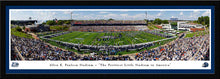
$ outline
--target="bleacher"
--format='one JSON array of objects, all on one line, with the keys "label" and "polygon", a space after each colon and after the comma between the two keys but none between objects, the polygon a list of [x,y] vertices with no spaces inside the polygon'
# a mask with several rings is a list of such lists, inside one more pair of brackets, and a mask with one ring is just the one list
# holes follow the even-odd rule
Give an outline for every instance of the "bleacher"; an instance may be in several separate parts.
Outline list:
[{"label": "bleacher", "polygon": [[123,20],[125,21],[121,20],[108,21],[106,20],[91,20],[93,21],[89,20],[84,20],[82,21],[72,21],[72,26],[119,26],[134,25],[146,25],[146,21],[142,20],[134,20],[136,21],[128,20]]}]

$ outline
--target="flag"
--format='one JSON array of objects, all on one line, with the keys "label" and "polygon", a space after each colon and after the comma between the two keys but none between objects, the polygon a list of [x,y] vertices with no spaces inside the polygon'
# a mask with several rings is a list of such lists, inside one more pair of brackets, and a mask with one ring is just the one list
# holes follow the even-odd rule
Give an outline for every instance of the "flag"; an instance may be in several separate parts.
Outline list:
[{"label": "flag", "polygon": [[58,21],[55,17],[54,21],[57,23]]}]

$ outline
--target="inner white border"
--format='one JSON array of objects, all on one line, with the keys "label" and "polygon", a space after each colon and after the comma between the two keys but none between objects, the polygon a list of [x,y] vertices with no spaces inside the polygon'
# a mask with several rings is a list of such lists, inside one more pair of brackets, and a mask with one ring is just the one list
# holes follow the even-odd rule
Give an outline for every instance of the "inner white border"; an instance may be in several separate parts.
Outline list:
[{"label": "inner white border", "polygon": [[10,9],[10,11],[195,11],[193,10],[202,11],[212,11],[209,9]]},{"label": "inner white border", "polygon": [[[213,65],[211,63],[211,42],[211,23],[211,9],[9,9],[9,46],[9,69],[211,69],[211,66],[210,66],[206,68],[201,67],[201,63],[202,64],[205,62],[209,63],[209,65]],[[196,11],[194,10],[201,11],[209,11],[210,27],[209,26],[210,38],[210,60],[208,61],[47,61],[15,61],[21,64],[19,67],[11,67],[12,62],[13,62],[16,60],[11,60],[11,11]],[[72,68],[68,67],[48,67],[48,64],[52,63],[50,62],[55,63],[64,63],[62,64],[69,63],[77,63],[82,64],[89,63],[93,64],[104,63],[110,63],[114,64],[118,63],[122,63],[126,64],[131,63],[146,63],[153,64],[157,63],[160,64],[164,63],[168,63],[175,64],[168,67],[134,67],[136,68],[132,67],[95,67],[76,67]]]}]

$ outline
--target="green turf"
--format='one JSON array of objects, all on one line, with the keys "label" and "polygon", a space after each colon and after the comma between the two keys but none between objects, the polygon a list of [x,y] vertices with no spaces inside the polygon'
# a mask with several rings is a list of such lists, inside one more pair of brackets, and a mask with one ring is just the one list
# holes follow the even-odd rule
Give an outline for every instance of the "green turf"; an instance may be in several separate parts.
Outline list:
[{"label": "green turf", "polygon": [[[136,32],[137,31],[128,32],[101,32],[103,33],[95,32],[81,32],[75,31],[71,33],[70,33],[55,37],[51,38],[51,39],[67,42],[73,43],[77,43],[89,45],[106,45],[104,44],[111,45],[126,45],[142,43],[149,42],[157,40],[164,39],[164,37],[157,36],[152,34],[140,31]],[[100,40],[102,41],[98,41],[97,38],[103,39],[100,37],[105,36],[111,36],[118,37],[120,33],[122,34],[122,37],[120,38],[110,39],[106,41]]]},{"label": "green turf", "polygon": [[17,31],[16,28],[12,28],[11,30],[11,34],[19,37],[30,38],[34,38],[32,36],[21,31]]},{"label": "green turf", "polygon": [[[142,31],[125,32],[100,32],[102,33],[96,32],[82,32],[74,31],[74,32],[66,34],[56,37],[51,38],[51,39],[58,40],[66,42],[77,43],[81,43],[91,45],[98,45],[96,44],[103,45],[107,44],[110,45],[118,45],[116,44],[123,45],[134,44],[148,42],[157,40],[164,39],[164,37],[162,37],[147,33]],[[142,51],[151,49],[159,46],[169,42],[173,40],[174,39],[169,39],[171,40],[165,40],[160,42],[160,44],[155,44],[154,46],[137,51],[138,50],[130,51],[122,51],[117,53],[118,56],[119,54],[119,53],[123,55],[124,54],[128,54],[140,52]],[[47,41],[49,43],[55,46],[71,51],[77,52],[81,54],[89,54],[89,51],[85,52],[86,51],[82,51],[78,52],[78,51],[73,49],[67,48],[56,43],[57,42]],[[115,39],[111,39],[107,41],[97,41],[96,37],[97,38],[101,38],[103,36],[114,36],[116,37],[121,33],[123,37]],[[76,38],[84,38],[82,39],[74,39]]]},{"label": "green turf", "polygon": [[[47,32],[43,32],[35,33],[40,36],[51,35],[55,33],[61,33],[63,31],[58,32],[48,31]],[[52,34],[47,34],[47,33],[51,33]]]},{"label": "green turf", "polygon": [[187,31],[175,31],[181,33],[185,32]]},{"label": "green turf", "polygon": [[151,30],[154,30],[153,26],[149,26],[147,27]]},{"label": "green turf", "polygon": [[47,40],[47,41],[43,39],[40,40],[43,40],[49,43],[54,46],[64,49],[69,51],[76,52],[80,54],[89,54],[91,52],[78,51],[74,49],[73,49],[60,45],[57,43],[56,42]]},{"label": "green turf", "polygon": [[196,37],[203,35],[208,34],[207,32],[203,31],[200,31],[196,32],[188,32],[185,37],[186,38],[195,36]]},{"label": "green turf", "polygon": [[68,30],[70,28],[68,26],[64,26],[56,25],[54,26],[50,26],[50,29],[53,30],[61,30],[59,31],[64,30]]},{"label": "green turf", "polygon": [[[155,45],[147,48],[144,48],[138,51],[137,50],[131,51],[122,51],[117,53],[117,55],[122,54],[122,55],[126,54],[130,54],[140,52],[145,50],[149,50],[157,47],[161,45],[163,45],[170,42],[171,41],[177,38],[174,38],[172,39],[162,41],[161,40],[159,45],[159,43],[155,43]],[[46,41],[49,43],[52,45],[65,49],[71,51],[76,52],[80,54],[88,54],[91,52],[78,51],[74,49],[67,48],[64,46],[62,46],[55,42],[51,41]],[[45,41],[47,40],[43,40]]]}]

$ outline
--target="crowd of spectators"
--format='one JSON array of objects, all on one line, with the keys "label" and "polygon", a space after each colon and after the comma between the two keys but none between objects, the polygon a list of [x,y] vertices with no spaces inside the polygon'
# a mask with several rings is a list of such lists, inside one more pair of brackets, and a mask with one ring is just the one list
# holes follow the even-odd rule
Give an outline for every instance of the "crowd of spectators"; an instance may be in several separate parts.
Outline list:
[{"label": "crowd of spectators", "polygon": [[[117,56],[113,56],[108,53],[104,53],[104,52],[98,54],[90,53],[90,55],[78,55],[74,52],[65,50],[55,47],[53,47],[47,44],[40,40],[33,39],[27,38],[19,37],[12,35],[11,37],[12,41],[11,48],[11,59],[14,60],[21,60],[21,58],[19,58],[18,54],[22,54],[20,55],[26,60],[83,60],[81,61],[88,60],[116,60],[114,61],[121,60],[125,60],[123,61],[129,60],[133,60],[128,56],[123,56],[121,55]],[[17,52],[15,49],[16,47],[18,50]]]},{"label": "crowd of spectators", "polygon": [[172,36],[165,33],[160,33],[160,31],[154,30],[150,30],[152,31],[149,30],[145,31],[145,32],[159,36],[168,38],[172,37]]},{"label": "crowd of spectators", "polygon": [[[21,60],[20,56],[19,58],[19,52],[23,58],[24,57],[25,60],[133,60],[128,56],[123,56],[121,55],[117,56],[113,56],[111,55],[116,55],[115,51],[128,51],[129,49],[144,48],[152,46],[153,44],[136,45],[125,47],[115,46],[117,47],[109,47],[106,53],[102,52],[97,52],[101,50],[102,49],[106,49],[105,46],[99,47],[101,46],[90,46],[75,44],[77,45],[70,45],[65,43],[59,44],[65,46],[66,46],[70,48],[78,48],[78,50],[83,49],[92,49],[96,50],[96,55],[94,52],[89,55],[80,55],[75,53],[75,52],[63,50],[59,48],[55,47],[53,47],[40,40],[27,38],[19,37],[12,35],[11,36],[11,59],[14,60]],[[183,37],[184,35],[180,36],[180,38],[168,44],[154,48],[156,49],[147,50],[137,53],[134,60],[142,61],[176,61],[201,60],[209,60],[209,50],[210,52],[209,43],[210,39],[208,34],[206,35],[196,37],[184,38]],[[71,32],[69,31],[66,32],[58,33],[58,36],[64,34]],[[155,33],[157,32],[153,32],[149,31],[149,33]],[[60,43],[62,42],[57,41]],[[57,34],[54,35],[57,36]]]},{"label": "crowd of spectators", "polygon": [[157,48],[146,51],[142,51],[142,52],[136,54],[135,59],[135,60],[142,61],[180,61],[197,60],[199,61],[204,60],[209,60],[209,44],[210,38],[209,40],[209,35],[205,35],[203,36],[187,38],[180,38],[174,41],[169,44],[163,46],[157,47]]},{"label": "crowd of spectators", "polygon": [[18,53],[16,53],[16,51],[14,43],[12,43],[11,46],[11,60],[21,60]]},{"label": "crowd of spectators", "polygon": [[71,23],[76,24],[146,24],[146,21],[142,20],[133,20],[135,21],[131,20],[86,20],[78,21],[80,20],[76,21],[78,20],[74,21]]},{"label": "crowd of spectators", "polygon": [[[25,59],[26,60],[75,60],[79,59],[79,55],[78,57],[74,52],[69,51],[65,51],[61,49],[56,47],[52,47],[49,45],[44,43],[43,41],[34,39],[25,38],[19,37],[13,35],[11,36],[12,40],[12,46],[13,46],[17,47],[18,51]],[[11,51],[15,52],[14,50]]]}]

